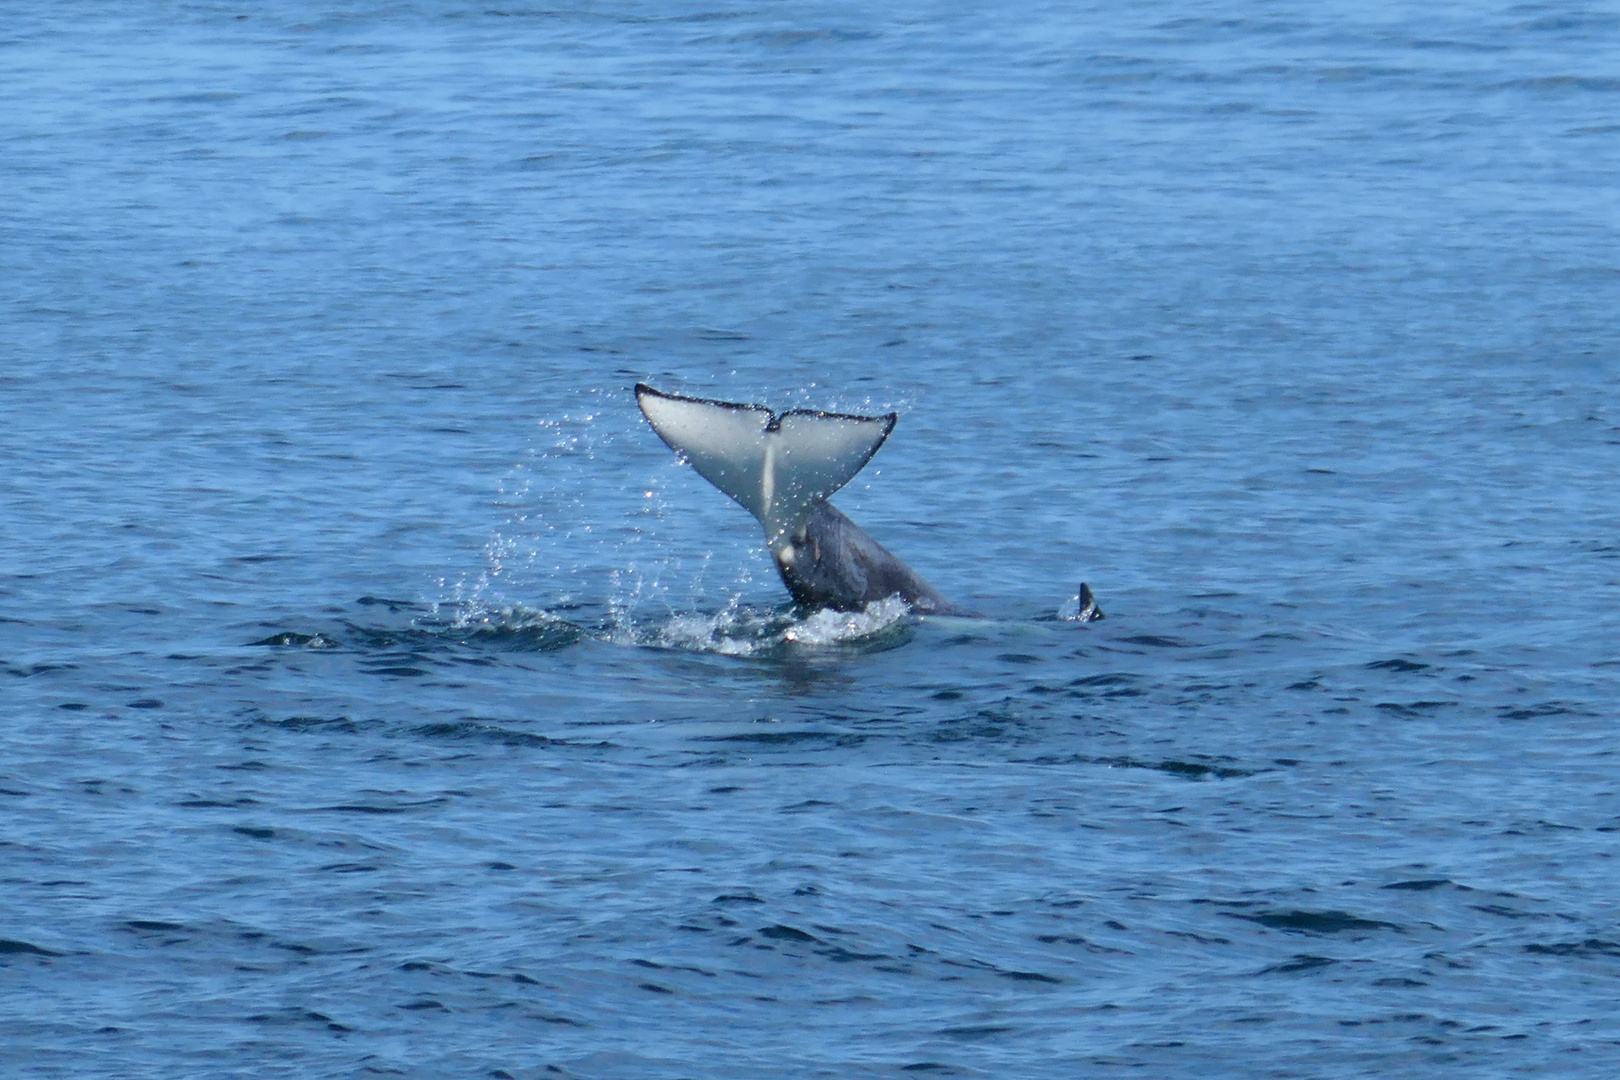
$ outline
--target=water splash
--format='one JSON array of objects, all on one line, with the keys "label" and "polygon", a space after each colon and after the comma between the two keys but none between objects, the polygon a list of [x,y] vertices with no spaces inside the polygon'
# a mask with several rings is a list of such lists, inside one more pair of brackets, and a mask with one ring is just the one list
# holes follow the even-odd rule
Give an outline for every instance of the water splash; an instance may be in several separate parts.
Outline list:
[{"label": "water splash", "polygon": [[[816,647],[857,641],[883,631],[903,618],[902,607],[876,605],[859,614],[817,613],[799,621],[771,605],[780,594],[755,523],[676,458],[644,427],[632,401],[616,388],[597,388],[556,416],[538,422],[539,438],[500,480],[495,503],[506,515],[485,544],[482,567],[440,582],[440,603],[455,609],[457,626],[502,625],[515,612],[540,610],[580,626],[590,636],[610,643],[758,656],[789,646]],[[873,411],[879,404],[871,399],[829,401],[812,385],[790,393],[759,396],[783,408],[816,406]],[[709,615],[715,598],[725,598],[723,610]]]},{"label": "water splash", "polygon": [[1082,582],[1078,593],[1060,606],[1056,614],[1058,620],[1079,622],[1083,623],[1097,621],[1106,617],[1087,584]]},{"label": "water splash", "polygon": [[655,533],[665,505],[661,493],[668,462],[635,484],[605,477],[601,458],[625,456],[617,447],[628,431],[628,419],[603,398],[612,391],[599,389],[588,392],[576,408],[537,422],[539,437],[500,480],[494,505],[506,513],[483,548],[484,566],[440,582],[443,599],[469,612],[494,614],[539,602],[549,608],[606,607],[631,611],[660,595],[661,560],[642,553],[642,540]]},{"label": "water splash", "polygon": [[[805,614],[795,610],[746,604],[737,596],[722,610],[714,613],[676,613],[650,618],[629,618],[622,609],[599,609],[598,619],[582,608],[564,612],[513,605],[495,608],[483,604],[444,602],[412,615],[403,629],[345,623],[351,641],[356,638],[374,647],[393,646],[403,640],[514,651],[554,651],[588,638],[620,647],[661,649],[738,657],[771,658],[840,651],[873,652],[895,647],[908,641],[917,619],[911,608],[898,598],[875,601],[859,612],[817,611]],[[301,635],[285,634],[256,644],[300,644],[312,649],[329,643]]]},{"label": "water splash", "polygon": [[735,603],[715,615],[676,615],[634,637],[636,643],[686,651],[709,652],[731,656],[757,657],[852,646],[868,652],[902,643],[913,622],[912,609],[896,596],[868,604],[864,610],[856,612],[820,610],[802,616],[752,608]]}]

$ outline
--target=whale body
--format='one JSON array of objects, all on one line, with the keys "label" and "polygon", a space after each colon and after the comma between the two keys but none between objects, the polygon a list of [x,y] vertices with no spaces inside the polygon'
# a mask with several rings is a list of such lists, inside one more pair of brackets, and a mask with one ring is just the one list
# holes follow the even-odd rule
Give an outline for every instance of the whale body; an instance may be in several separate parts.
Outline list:
[{"label": "whale body", "polygon": [[750,512],[764,528],[767,546],[779,573],[794,601],[802,607],[856,611],[875,601],[897,597],[919,613],[966,614],[827,501],[865,466],[894,429],[898,414],[870,417],[804,410],[776,413],[766,407],[671,395],[638,383],[634,388],[641,411],[660,438],[701,475]]}]

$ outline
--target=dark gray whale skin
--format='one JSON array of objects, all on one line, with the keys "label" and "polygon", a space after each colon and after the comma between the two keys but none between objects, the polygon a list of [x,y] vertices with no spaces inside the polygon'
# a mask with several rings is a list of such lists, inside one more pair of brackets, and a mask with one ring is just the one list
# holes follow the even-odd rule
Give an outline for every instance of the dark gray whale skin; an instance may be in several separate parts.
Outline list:
[{"label": "dark gray whale skin", "polygon": [[842,611],[857,611],[874,601],[897,596],[917,612],[960,615],[969,614],[953,606],[944,596],[827,501],[822,499],[814,506],[799,529],[771,551],[782,580],[798,605],[805,609],[826,608]]}]

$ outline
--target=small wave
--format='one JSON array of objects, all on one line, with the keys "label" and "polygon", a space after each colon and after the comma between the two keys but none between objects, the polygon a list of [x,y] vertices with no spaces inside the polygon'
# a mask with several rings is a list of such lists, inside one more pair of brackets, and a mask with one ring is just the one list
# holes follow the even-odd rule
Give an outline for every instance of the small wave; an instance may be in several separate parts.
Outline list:
[{"label": "small wave", "polygon": [[536,610],[514,605],[497,609],[474,607],[463,608],[442,632],[462,645],[487,647],[505,651],[544,652],[556,651],[573,644],[585,635],[585,630],[575,623],[544,610]]}]

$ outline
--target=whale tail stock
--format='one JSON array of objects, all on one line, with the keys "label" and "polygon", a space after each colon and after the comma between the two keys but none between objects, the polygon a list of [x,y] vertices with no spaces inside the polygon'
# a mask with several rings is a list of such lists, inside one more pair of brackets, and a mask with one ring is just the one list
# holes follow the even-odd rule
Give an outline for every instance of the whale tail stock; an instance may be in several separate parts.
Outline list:
[{"label": "whale tail stock", "polygon": [[898,420],[894,412],[877,418],[793,409],[779,415],[764,407],[669,395],[639,383],[634,387],[639,407],[657,434],[701,475],[750,512],[762,523],[773,551],[801,530],[812,510],[854,477],[880,448]]}]

